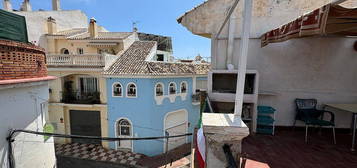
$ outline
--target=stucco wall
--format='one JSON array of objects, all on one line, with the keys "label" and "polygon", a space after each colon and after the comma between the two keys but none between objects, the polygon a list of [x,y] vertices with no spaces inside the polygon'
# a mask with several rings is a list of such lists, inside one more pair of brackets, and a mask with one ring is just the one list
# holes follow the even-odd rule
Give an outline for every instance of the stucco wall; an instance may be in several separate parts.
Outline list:
[{"label": "stucco wall", "polygon": [[[250,39],[247,68],[257,70],[260,74],[259,92],[267,91],[276,92],[276,96],[259,96],[259,104],[264,105],[270,105],[277,109],[277,125],[292,125],[295,113],[295,107],[293,103],[295,98],[317,98],[319,103],[356,103],[357,99],[357,69],[355,68],[357,64],[357,51],[353,50],[353,44],[357,38],[319,38],[313,38],[295,39],[280,43],[270,44],[262,49],[260,46],[260,39]],[[218,52],[219,57],[215,57],[211,60],[216,60],[216,65],[213,69],[225,69],[226,58],[225,54],[227,46],[225,39],[218,42],[221,49]],[[351,118],[351,114],[335,110],[337,127],[350,127]],[[239,49],[239,40],[235,40],[234,58],[233,62],[237,68]]]},{"label": "stucco wall", "polygon": [[74,85],[77,87],[74,87],[75,90],[78,89],[78,84],[76,84],[78,81],[78,77],[83,76],[89,76],[96,77],[98,80],[98,84],[100,95],[100,99],[102,104],[106,104],[107,102],[106,87],[106,80],[103,76],[102,78],[101,72],[92,70],[83,71],[77,70],[69,70],[67,69],[62,71],[56,70],[50,68],[48,73],[50,76],[54,76],[58,77],[57,79],[50,82],[50,87],[51,91],[50,98],[50,102],[54,102],[58,103],[61,101],[62,95],[62,91],[64,90],[63,86],[64,78],[65,77],[69,75],[73,75]]},{"label": "stucco wall", "polygon": [[[133,129],[133,134],[135,137],[139,137],[164,136],[164,121],[165,115],[169,112],[185,109],[188,113],[188,121],[190,125],[188,132],[193,132],[193,129],[197,124],[199,116],[199,105],[192,105],[191,95],[193,86],[192,77],[178,78],[155,78],[151,79],[145,78],[138,79],[126,78],[107,78],[108,112],[108,120],[109,136],[115,136],[115,124],[118,119],[122,117],[128,118],[134,126]],[[165,98],[161,105],[157,105],[154,97],[155,87],[156,83],[160,82],[164,83],[164,95],[168,95],[168,90],[169,82],[176,82],[178,92],[179,85],[181,81],[187,81],[188,87],[186,98],[185,100],[181,99],[181,96],[176,96],[175,102],[170,102],[169,98]],[[142,153],[151,156],[161,154],[164,150],[164,140],[150,140],[148,141],[133,141],[133,148],[134,152]],[[126,98],[125,95],[122,97],[112,97],[112,84],[115,82],[119,82],[122,84],[124,93],[129,82],[134,82],[137,86],[137,98]],[[115,143],[111,143],[110,147],[115,149]],[[192,137],[188,137],[186,142],[190,142]]]},{"label": "stucco wall", "polygon": [[[75,110],[82,111],[99,111],[100,113],[101,131],[101,136],[104,137],[108,137],[108,131],[107,110],[107,106],[105,105],[93,105],[73,104],[53,103],[49,103],[49,122],[55,126],[55,131],[56,133],[65,134],[71,134],[70,112],[72,110],[77,111]],[[56,138],[55,137],[55,142],[58,143],[70,143],[72,139]],[[108,142],[106,141],[102,141],[102,143],[103,147],[108,148]],[[61,123],[61,118],[63,119],[63,123]]]},{"label": "stucco wall", "polygon": [[[9,129],[24,129],[36,131],[42,131],[45,120],[45,117],[41,113],[41,103],[46,103],[48,99],[48,86],[47,82],[38,82],[36,83],[30,83],[11,85],[16,87],[4,89],[3,85],[0,88],[0,112],[2,115],[0,119],[0,167],[7,167],[7,141],[5,140],[8,135]],[[15,136],[15,141],[13,144],[16,167],[21,168],[44,168],[53,167],[55,164],[55,156],[53,139],[51,138],[44,142],[44,137],[28,134],[21,133]],[[46,108],[43,109],[43,114],[47,113]]]},{"label": "stucco wall", "polygon": [[[250,37],[256,38],[260,37],[263,33],[267,32],[293,20],[304,13],[311,11],[331,2],[335,2],[338,0],[253,0],[253,6],[251,32]],[[210,0],[183,16],[181,24],[194,34],[202,35],[208,37],[212,34],[217,33],[230,7],[234,0]],[[244,4],[244,0],[240,0],[238,4],[237,8],[233,14],[236,18],[237,27],[236,34],[240,37],[242,20],[242,13]],[[357,1],[349,0],[341,5],[347,7],[357,7]],[[227,37],[227,31],[222,31],[221,37]],[[225,26],[225,30],[229,27]]]},{"label": "stucco wall", "polygon": [[[47,54],[61,54],[61,50],[64,48],[68,49],[69,53],[74,55],[79,54],[77,50],[78,48],[82,48],[83,50],[83,54],[98,54],[98,49],[107,49],[111,52],[113,50],[116,54],[123,50],[123,44],[122,40],[111,40],[107,42],[111,42],[116,43],[118,44],[110,47],[99,47],[89,46],[90,42],[85,40],[75,40],[57,39],[53,39],[53,37],[47,37],[47,42],[46,46],[47,46],[46,50]],[[129,38],[126,42],[132,44],[132,41],[128,41],[131,39]]]},{"label": "stucco wall", "polygon": [[[263,48],[260,47],[260,41],[259,37],[264,33],[280,26],[294,19],[298,16],[331,2],[335,2],[338,0],[318,0],[314,1],[306,0],[255,0],[253,3],[253,10],[248,57],[247,68],[258,70],[260,76],[259,91],[265,91],[276,92],[275,96],[259,96],[259,104],[264,105],[270,105],[277,109],[277,125],[292,125],[295,113],[295,108],[293,102],[295,98],[316,98],[321,103],[352,103],[357,101],[357,72],[356,68],[357,62],[357,52],[353,50],[353,43],[357,40],[352,38],[312,38],[296,39],[281,43],[271,44]],[[190,12],[183,17],[181,23],[190,31],[195,34],[199,34],[208,37],[217,32],[225,17],[224,15],[233,0],[209,0],[209,1]],[[227,25],[217,41],[212,41],[212,69],[226,69],[227,41],[227,31]],[[241,31],[241,13],[244,1],[240,1],[234,14],[237,18],[236,25],[233,62],[236,69],[239,55],[239,39]],[[336,121],[337,127],[350,127],[351,115],[345,112],[336,111]],[[349,0],[341,5],[345,7],[357,7],[357,1]]]},{"label": "stucco wall", "polygon": [[43,47],[46,48],[46,41],[40,37],[43,36],[41,35],[48,33],[47,26],[46,22],[48,17],[50,17],[50,16],[56,20],[57,25],[57,29],[58,31],[67,30],[73,28],[87,28],[88,26],[88,22],[87,17],[82,11],[78,10],[67,10],[69,11],[63,10],[65,11],[36,11],[26,12],[22,11],[16,12],[15,13],[20,15],[25,16],[27,24],[28,33],[29,39],[29,41],[36,41],[36,44],[38,44]]}]

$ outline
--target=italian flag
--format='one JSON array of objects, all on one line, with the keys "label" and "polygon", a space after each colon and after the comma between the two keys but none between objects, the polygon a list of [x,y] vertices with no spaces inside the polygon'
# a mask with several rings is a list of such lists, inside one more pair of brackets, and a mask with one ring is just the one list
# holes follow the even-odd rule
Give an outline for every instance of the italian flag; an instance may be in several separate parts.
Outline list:
[{"label": "italian flag", "polygon": [[197,132],[196,139],[196,144],[197,148],[196,153],[196,157],[200,168],[205,168],[206,150],[205,143],[205,139],[203,131],[202,122],[202,113],[201,111],[201,115],[199,120],[198,127],[199,128]]}]

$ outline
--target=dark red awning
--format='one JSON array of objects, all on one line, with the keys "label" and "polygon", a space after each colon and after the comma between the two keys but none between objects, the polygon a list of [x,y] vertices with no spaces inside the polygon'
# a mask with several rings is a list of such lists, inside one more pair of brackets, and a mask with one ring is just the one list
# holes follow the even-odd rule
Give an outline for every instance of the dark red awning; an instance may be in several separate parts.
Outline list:
[{"label": "dark red awning", "polygon": [[294,38],[299,38],[311,36],[339,35],[342,36],[357,36],[357,8],[351,9],[345,8],[338,5],[329,4],[322,7],[300,17],[289,23],[284,25],[279,28],[275,29],[264,34],[261,38],[261,46],[263,47],[271,43],[282,42]]}]

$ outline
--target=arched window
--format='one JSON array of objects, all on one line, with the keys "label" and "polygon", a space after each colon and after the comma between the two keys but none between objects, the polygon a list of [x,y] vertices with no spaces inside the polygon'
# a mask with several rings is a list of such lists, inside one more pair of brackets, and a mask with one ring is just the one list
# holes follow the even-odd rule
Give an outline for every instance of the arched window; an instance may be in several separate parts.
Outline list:
[{"label": "arched window", "polygon": [[184,82],[181,82],[180,91],[182,93],[187,93],[187,84],[184,80]]},{"label": "arched window", "polygon": [[117,126],[117,135],[120,136],[131,136],[131,125],[129,121],[125,119],[122,119],[118,121]]},{"label": "arched window", "polygon": [[158,96],[162,96],[163,94],[163,84],[159,83],[157,85],[156,83],[155,91],[155,95]]},{"label": "arched window", "polygon": [[172,83],[169,84],[169,94],[176,94],[176,84],[172,82]]},{"label": "arched window", "polygon": [[62,53],[60,54],[67,54],[68,55],[69,54],[69,50],[65,48],[62,48],[60,52]]},{"label": "arched window", "polygon": [[121,97],[122,95],[122,85],[119,83],[114,83],[113,86],[113,96]]},{"label": "arched window", "polygon": [[127,87],[127,97],[136,97],[137,95],[137,89],[135,84],[133,83],[129,83]]}]

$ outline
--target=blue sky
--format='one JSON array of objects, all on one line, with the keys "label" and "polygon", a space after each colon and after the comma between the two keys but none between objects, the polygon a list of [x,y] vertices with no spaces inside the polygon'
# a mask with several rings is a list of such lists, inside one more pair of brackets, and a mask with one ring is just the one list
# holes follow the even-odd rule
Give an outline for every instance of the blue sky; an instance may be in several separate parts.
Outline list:
[{"label": "blue sky", "polygon": [[[89,18],[94,16],[97,20],[97,23],[105,27],[110,31],[132,31],[132,22],[136,21],[138,22],[137,26],[140,32],[150,33],[168,36],[172,36],[173,42],[174,56],[177,58],[194,58],[197,54],[201,54],[204,57],[210,57],[210,41],[209,39],[194,35],[184,27],[177,23],[176,19],[186,11],[203,2],[203,0],[61,0],[61,6],[63,10],[79,9],[85,12]],[[30,0],[33,10],[43,9],[46,10],[51,10],[51,0]],[[19,9],[20,3],[24,0],[11,0],[14,9]]]}]

